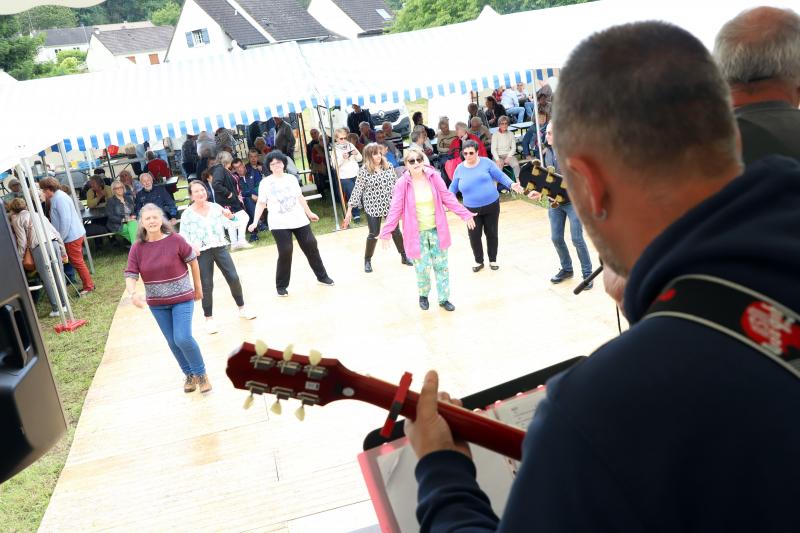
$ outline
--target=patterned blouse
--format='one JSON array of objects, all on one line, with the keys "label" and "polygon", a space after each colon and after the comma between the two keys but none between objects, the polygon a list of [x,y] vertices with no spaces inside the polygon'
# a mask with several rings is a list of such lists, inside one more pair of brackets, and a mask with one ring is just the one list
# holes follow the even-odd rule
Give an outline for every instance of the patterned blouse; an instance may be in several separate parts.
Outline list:
[{"label": "patterned blouse", "polygon": [[381,169],[373,173],[369,172],[366,167],[362,167],[356,177],[356,182],[349,201],[349,207],[363,207],[368,215],[374,217],[385,217],[388,213],[395,185],[398,178],[394,168]]},{"label": "patterned blouse", "polygon": [[225,228],[230,227],[231,223],[223,214],[223,208],[219,204],[208,202],[209,210],[205,216],[198,213],[191,207],[185,210],[181,218],[180,235],[184,237],[189,244],[202,251],[212,248],[226,246],[228,243],[225,237]]}]

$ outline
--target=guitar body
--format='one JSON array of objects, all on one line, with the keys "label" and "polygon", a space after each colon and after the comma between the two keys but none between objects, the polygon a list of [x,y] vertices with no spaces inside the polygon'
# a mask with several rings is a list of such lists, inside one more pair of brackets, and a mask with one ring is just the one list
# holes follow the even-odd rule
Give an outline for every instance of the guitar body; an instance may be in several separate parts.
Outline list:
[{"label": "guitar body", "polygon": [[[244,343],[229,357],[226,372],[234,387],[249,391],[253,394],[273,394],[278,400],[297,399],[304,405],[325,405],[333,401],[346,399],[362,401],[385,409],[395,416],[399,414],[414,420],[419,394],[412,391],[398,395],[398,386],[350,371],[336,359],[322,358],[317,354],[304,355],[294,354],[291,346],[283,351],[269,349],[262,343]],[[451,404],[439,402],[439,413],[448,423],[455,437],[481,446],[520,461],[524,431],[485,416]]]}]

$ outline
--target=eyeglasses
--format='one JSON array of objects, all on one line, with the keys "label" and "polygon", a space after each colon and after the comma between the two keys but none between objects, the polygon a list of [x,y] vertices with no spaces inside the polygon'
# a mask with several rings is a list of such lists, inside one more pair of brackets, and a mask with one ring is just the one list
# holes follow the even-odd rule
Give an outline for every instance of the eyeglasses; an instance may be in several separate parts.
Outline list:
[{"label": "eyeglasses", "polygon": [[424,161],[424,159],[420,158],[410,158],[406,160],[407,165],[408,164],[412,164],[423,163]]},{"label": "eyeglasses", "polygon": [[467,156],[469,155],[473,155],[477,153],[474,151],[462,151],[463,155]]}]

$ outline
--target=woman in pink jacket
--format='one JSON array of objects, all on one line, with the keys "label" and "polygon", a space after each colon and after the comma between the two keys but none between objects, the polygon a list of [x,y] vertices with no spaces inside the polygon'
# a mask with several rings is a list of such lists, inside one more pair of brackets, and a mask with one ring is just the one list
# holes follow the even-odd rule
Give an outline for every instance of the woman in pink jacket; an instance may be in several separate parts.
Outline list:
[{"label": "woman in pink jacket", "polygon": [[449,229],[444,208],[448,208],[465,221],[469,229],[474,228],[473,213],[462,206],[453,194],[448,191],[439,173],[424,164],[424,153],[412,147],[406,151],[404,157],[406,171],[397,181],[388,215],[379,236],[383,241],[383,247],[388,248],[389,237],[402,218],[403,243],[408,257],[412,259],[416,270],[419,295],[419,305],[423,311],[429,308],[428,295],[431,289],[430,268],[434,268],[440,307],[453,312],[456,308],[449,300],[449,277],[447,250],[451,243]]}]

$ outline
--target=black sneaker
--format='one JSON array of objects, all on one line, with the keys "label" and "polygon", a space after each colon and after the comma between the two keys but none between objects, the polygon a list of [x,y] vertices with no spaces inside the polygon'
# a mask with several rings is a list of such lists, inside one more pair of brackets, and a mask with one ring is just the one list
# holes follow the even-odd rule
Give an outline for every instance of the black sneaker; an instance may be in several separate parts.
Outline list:
[{"label": "black sneaker", "polygon": [[455,306],[451,303],[449,301],[439,302],[439,306],[446,310],[446,311],[451,312],[455,310]]},{"label": "black sneaker", "polygon": [[318,280],[319,283],[326,286],[333,286],[334,282],[330,277],[326,276],[323,278]]},{"label": "black sneaker", "polygon": [[550,279],[551,283],[556,284],[560,283],[565,280],[573,277],[574,274],[573,271],[569,271],[562,268],[559,272]]},{"label": "black sneaker", "polygon": [[427,297],[425,296],[420,296],[419,299],[419,305],[422,310],[428,310],[429,308],[429,301]]},{"label": "black sneaker", "polygon": [[280,297],[288,297],[288,292],[286,288],[277,288],[277,295]]}]

